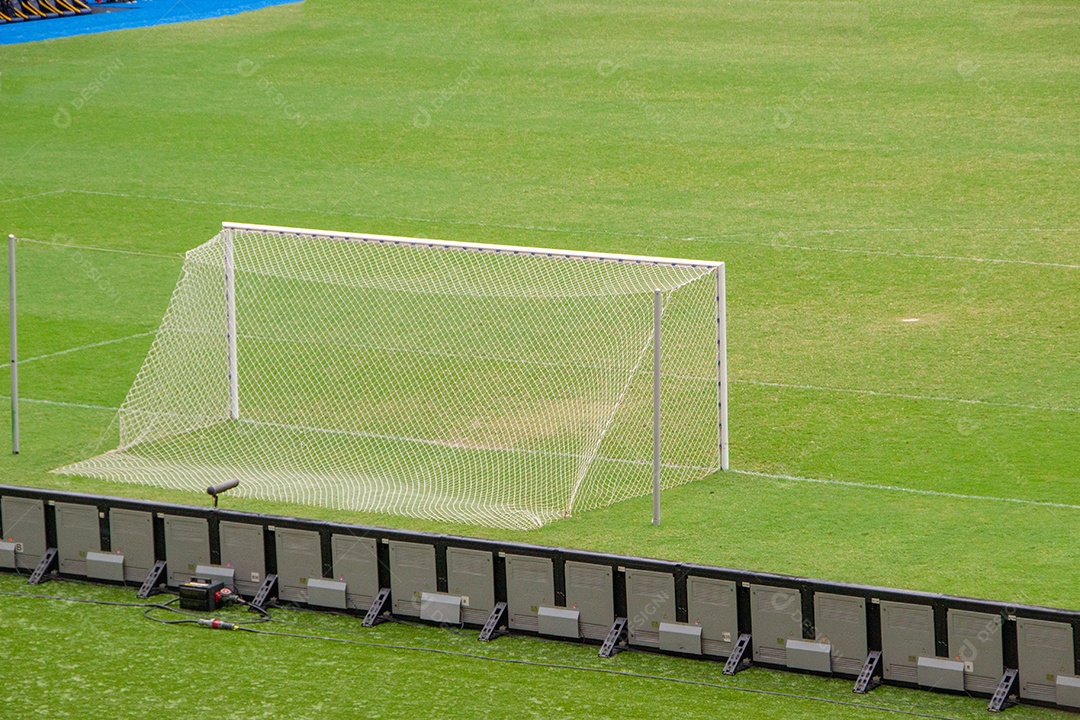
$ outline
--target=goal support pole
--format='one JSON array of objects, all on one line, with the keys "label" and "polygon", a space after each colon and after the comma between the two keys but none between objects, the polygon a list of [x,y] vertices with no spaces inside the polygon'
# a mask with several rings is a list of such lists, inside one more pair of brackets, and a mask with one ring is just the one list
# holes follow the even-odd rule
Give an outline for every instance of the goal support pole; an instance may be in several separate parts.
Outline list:
[{"label": "goal support pole", "polygon": [[653,335],[654,341],[653,392],[653,519],[653,526],[658,526],[660,522],[661,462],[660,454],[661,450],[661,436],[660,432],[661,412],[661,326],[663,294],[661,290],[654,290],[653,317],[654,324]]},{"label": "goal support pole", "polygon": [[9,234],[8,239],[9,316],[10,379],[11,383],[11,413],[12,435],[12,453],[17,456],[20,452],[19,441],[19,406],[18,373],[17,322],[17,302],[15,252],[16,236]]},{"label": "goal support pole", "polygon": [[728,402],[727,356],[726,287],[725,264],[720,264],[715,268],[716,280],[716,331],[717,353],[717,392],[718,414],[718,462],[721,470],[725,471],[729,470]]},{"label": "goal support pole", "polygon": [[229,417],[233,420],[239,420],[238,367],[237,360],[236,311],[235,288],[235,263],[233,241],[233,233],[232,229],[224,228],[223,233],[225,297],[226,305],[226,327]]}]

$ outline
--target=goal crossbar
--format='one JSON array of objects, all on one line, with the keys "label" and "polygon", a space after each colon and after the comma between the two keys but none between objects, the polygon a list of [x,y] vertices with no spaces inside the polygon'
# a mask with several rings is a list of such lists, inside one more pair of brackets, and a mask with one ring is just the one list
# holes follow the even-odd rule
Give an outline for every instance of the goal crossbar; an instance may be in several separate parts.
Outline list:
[{"label": "goal crossbar", "polygon": [[597,252],[539,248],[535,247],[439,240],[374,234],[343,232],[228,222],[222,222],[223,230],[249,231],[354,242],[392,244],[442,248],[515,255],[612,262],[617,263],[662,265],[674,267],[707,268],[724,268],[724,262]]}]

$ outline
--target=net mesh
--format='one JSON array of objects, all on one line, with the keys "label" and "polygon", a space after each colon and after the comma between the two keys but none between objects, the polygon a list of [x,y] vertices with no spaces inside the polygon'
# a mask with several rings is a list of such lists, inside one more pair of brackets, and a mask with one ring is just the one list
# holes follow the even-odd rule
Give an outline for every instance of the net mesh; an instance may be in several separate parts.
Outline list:
[{"label": "net mesh", "polygon": [[[119,447],[54,472],[203,492],[208,485],[238,477],[243,496],[510,528],[527,528],[649,492],[652,486],[653,292],[662,290],[662,487],[673,487],[718,469],[717,410],[716,276],[714,267],[594,260],[536,253],[457,248],[425,243],[231,229],[189,252],[158,335],[119,413]],[[234,280],[238,418],[230,413],[226,262],[231,257]]]}]

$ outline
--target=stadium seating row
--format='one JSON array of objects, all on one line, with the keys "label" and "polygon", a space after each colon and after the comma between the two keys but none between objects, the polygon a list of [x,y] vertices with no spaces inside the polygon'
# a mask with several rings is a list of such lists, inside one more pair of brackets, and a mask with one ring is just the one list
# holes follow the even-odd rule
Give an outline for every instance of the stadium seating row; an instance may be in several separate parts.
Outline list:
[{"label": "stadium seating row", "polygon": [[1080,710],[1080,612],[838,583],[771,574],[528,545],[33,489],[0,486],[0,567],[139,585],[159,566],[161,584],[174,589],[194,576],[219,578],[249,599],[273,589],[280,601],[366,614],[374,605],[396,616],[452,625],[505,626],[506,631],[607,643],[603,650],[616,650],[619,642],[637,648],[726,661],[725,672],[732,675],[745,663],[854,678],[859,692],[884,683],[989,696],[1002,707],[1011,696],[1035,703]]},{"label": "stadium seating row", "polygon": [[82,0],[0,0],[0,24],[12,23],[91,13],[90,7]]}]

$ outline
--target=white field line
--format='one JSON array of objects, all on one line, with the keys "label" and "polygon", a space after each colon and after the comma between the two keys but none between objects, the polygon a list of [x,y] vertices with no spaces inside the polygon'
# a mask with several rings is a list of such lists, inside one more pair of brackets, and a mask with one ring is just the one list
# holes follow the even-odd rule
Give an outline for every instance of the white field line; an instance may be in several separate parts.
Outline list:
[{"label": "white field line", "polygon": [[85,350],[128,341],[134,339],[155,335],[157,331],[156,329],[149,331],[135,334],[119,338],[103,341],[88,344],[19,360],[19,365],[58,356],[65,355]]},{"label": "white field line", "polygon": [[880,490],[903,493],[965,500],[998,502],[1071,510],[1080,510],[1080,505],[1004,497],[987,496],[921,489],[879,484],[829,479],[823,479],[732,469],[726,472],[785,481],[837,486],[870,490]]},{"label": "white field line", "polygon": [[[64,407],[84,409],[116,412],[120,409],[115,407],[78,403],[20,397],[20,403],[25,403],[40,404],[50,406]],[[0,395],[0,399],[7,400],[12,399],[7,395]]]},{"label": "white field line", "polygon": [[[931,233],[954,232],[988,233],[1021,232],[1080,233],[1080,228],[1002,227],[925,227],[921,228],[911,227],[866,227],[862,228],[851,228],[800,230],[784,231],[788,234],[814,235],[837,234],[876,233]],[[764,233],[752,233],[730,234],[718,233],[720,234],[696,236],[696,239],[701,239],[731,237],[742,235],[759,235]]]},{"label": "white field line", "polygon": [[22,201],[59,194],[67,192],[66,190],[60,189],[62,190],[57,190],[17,197],[0,200],[0,204]]},{"label": "white field line", "polygon": [[[827,485],[868,490],[879,490],[936,497],[978,501],[997,502],[1071,510],[1080,510],[1080,505],[1014,498],[986,496],[911,488],[879,484],[829,479],[812,478],[734,469],[725,472],[747,476],[766,478],[783,481]],[[20,402],[32,403],[53,406],[117,412],[119,408],[106,406],[26,398],[20,398]],[[454,444],[360,433],[340,433],[350,435],[416,442],[454,447]],[[294,426],[266,423],[267,425],[294,430],[307,430],[302,426]],[[665,467],[685,469],[698,469],[712,471],[716,468],[701,468],[676,465],[665,465]],[[542,453],[572,457],[576,456],[558,453]],[[456,446],[465,449],[482,449],[469,446]],[[0,399],[10,400],[10,396],[0,395]],[[489,448],[493,450],[510,450],[507,448]],[[621,461],[630,464],[640,464],[634,461]]]},{"label": "white field line", "polygon": [[375,219],[488,228],[494,228],[540,232],[601,236],[634,237],[649,239],[681,239],[676,236],[659,235],[618,231],[587,230],[549,226],[478,222],[453,219],[428,218],[411,216],[384,215],[333,210],[326,210],[222,201],[196,200],[169,196],[132,194],[112,192],[83,190],[69,190],[65,192],[121,198],[165,201],[188,204],[292,212],[298,212],[320,215],[334,215],[370,219]]},{"label": "white field line", "polygon": [[[740,237],[750,238],[775,235],[770,231],[692,236],[680,236],[614,231],[604,231],[535,225],[488,223],[446,219],[354,213],[336,210],[324,211],[312,209],[220,201],[193,200],[168,196],[146,195],[84,190],[70,190],[66,192],[134,199],[157,200],[191,204],[329,215],[428,223],[593,236],[635,237],[660,240],[704,241],[713,240],[729,243],[817,252],[830,252],[916,259],[1023,265],[1080,270],[1080,264],[1058,263],[1031,260],[917,253],[851,248],[834,248],[799,245],[767,241],[735,240]],[[1080,232],[1072,228],[852,228],[797,230],[783,231],[792,235],[802,234],[806,235],[860,233],[994,232]]]},{"label": "white field line", "polygon": [[[564,458],[574,460],[582,460],[591,459],[585,454],[580,454],[541,450],[454,442],[387,434],[342,430],[301,425],[247,420],[240,419],[240,422],[250,426],[265,427],[301,432],[322,433],[367,439],[414,443],[458,450],[472,450],[488,452],[503,452]],[[637,460],[613,458],[600,456],[593,458],[605,462],[610,462],[628,465],[652,466],[652,459]],[[695,466],[670,463],[662,463],[662,467],[670,469],[693,470],[711,473],[717,471],[716,467]]]},{"label": "white field line", "polygon": [[735,384],[747,384],[766,387],[855,394],[871,396],[913,400],[978,405],[1007,408],[1022,409],[1051,412],[1063,412],[1080,413],[1080,407],[1062,407],[1000,402],[993,401],[898,393],[869,390],[795,384],[739,379],[732,379],[728,382]]},{"label": "white field line", "polygon": [[183,255],[179,253],[171,254],[119,249],[85,245],[55,242],[18,237],[17,241],[21,243],[27,243],[43,245],[75,250],[80,250],[149,257],[161,258],[173,260],[183,260]]},{"label": "white field line", "polygon": [[[1080,269],[1080,264],[1059,263],[1019,259],[991,258],[972,256],[941,255],[855,248],[836,248],[798,245],[785,243],[743,241],[728,239],[724,236],[703,236],[682,238],[688,241],[717,240],[728,243],[816,252],[827,252],[864,255],[947,261],[957,261],[996,264],[1008,264],[1067,269]],[[791,231],[791,234],[799,234],[803,231]],[[823,232],[841,232],[836,229]],[[919,232],[918,228],[912,228],[912,232]]]}]

